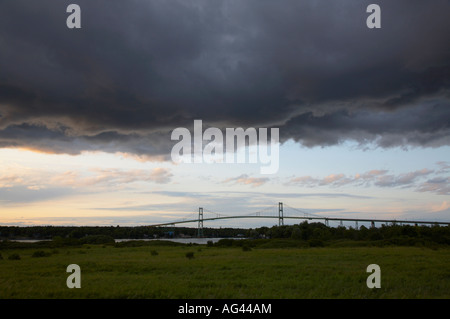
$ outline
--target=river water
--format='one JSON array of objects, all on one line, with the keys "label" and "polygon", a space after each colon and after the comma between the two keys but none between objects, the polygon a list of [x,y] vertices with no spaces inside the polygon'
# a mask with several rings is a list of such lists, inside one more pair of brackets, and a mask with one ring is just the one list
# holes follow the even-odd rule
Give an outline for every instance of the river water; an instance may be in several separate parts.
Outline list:
[{"label": "river water", "polygon": [[[161,240],[170,241],[187,244],[191,243],[194,244],[207,244],[209,240],[210,242],[211,240],[214,244],[215,243],[224,238],[162,238],[158,239],[115,239],[116,242],[120,242],[136,240],[149,241]],[[230,238],[233,239],[244,239],[242,238]]]},{"label": "river water", "polygon": [[[151,241],[160,240],[169,241],[187,244],[191,243],[194,244],[207,244],[209,240],[210,241],[214,243],[218,242],[220,240],[224,238],[160,238],[158,239],[115,239],[115,242],[137,241]],[[9,240],[12,241],[18,242],[31,243],[41,241],[49,241],[48,239],[38,240],[24,239],[22,240]],[[242,238],[230,238],[233,239],[244,239]]]}]

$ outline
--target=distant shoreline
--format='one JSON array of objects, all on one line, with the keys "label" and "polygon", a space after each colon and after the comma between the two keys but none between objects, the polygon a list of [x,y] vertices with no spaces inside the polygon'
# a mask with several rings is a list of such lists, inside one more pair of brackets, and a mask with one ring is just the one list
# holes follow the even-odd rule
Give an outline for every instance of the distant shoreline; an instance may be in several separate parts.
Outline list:
[{"label": "distant shoreline", "polygon": [[[222,239],[226,239],[224,237],[204,238],[197,238],[193,237],[191,238],[165,238],[143,239],[134,239],[130,238],[122,239],[115,239],[116,244],[117,243],[131,241],[162,241],[160,240],[189,244],[189,243],[196,244],[206,244],[211,241],[215,243]],[[27,243],[31,243],[47,241],[52,241],[52,239],[7,239],[7,241],[16,242]],[[227,239],[237,239],[235,240],[243,239],[247,239],[243,237],[227,237]]]}]

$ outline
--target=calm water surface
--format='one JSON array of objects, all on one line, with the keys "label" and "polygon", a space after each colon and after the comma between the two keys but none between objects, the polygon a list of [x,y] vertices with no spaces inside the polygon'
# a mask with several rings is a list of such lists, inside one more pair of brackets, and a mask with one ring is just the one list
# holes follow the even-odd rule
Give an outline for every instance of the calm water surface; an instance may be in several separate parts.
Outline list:
[{"label": "calm water surface", "polygon": [[[194,244],[207,244],[208,241],[212,241],[214,243],[224,238],[160,238],[158,239],[115,239],[115,242],[119,242],[134,241],[138,240],[141,241],[150,241],[159,240],[170,241],[187,244],[191,243]],[[29,243],[37,242],[42,241],[50,241],[46,239],[40,240],[29,240],[25,239],[23,240],[12,240],[10,241]],[[234,239],[245,239],[243,238],[231,238]]]}]

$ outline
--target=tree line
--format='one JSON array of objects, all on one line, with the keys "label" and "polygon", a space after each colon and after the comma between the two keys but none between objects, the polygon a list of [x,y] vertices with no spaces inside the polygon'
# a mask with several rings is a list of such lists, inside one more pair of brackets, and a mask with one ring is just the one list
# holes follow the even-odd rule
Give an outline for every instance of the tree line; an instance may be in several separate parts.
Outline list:
[{"label": "tree line", "polygon": [[303,241],[308,241],[319,246],[323,243],[334,241],[351,241],[368,242],[384,244],[417,245],[426,245],[432,243],[443,245],[450,245],[450,226],[425,226],[402,225],[394,224],[368,228],[363,225],[358,228],[346,227],[341,226],[337,227],[330,227],[318,222],[314,223],[309,223],[305,221],[299,224],[286,226],[263,227],[255,229],[249,230],[248,237],[253,238],[292,239]]},{"label": "tree line", "polygon": [[[33,239],[37,240],[48,239],[52,239],[55,237],[80,239],[84,237],[101,235],[105,236],[109,236],[115,239],[143,239],[156,238],[191,237],[197,236],[198,228],[180,227],[160,227],[138,226],[24,226],[0,226],[0,239],[4,240],[7,239]],[[246,235],[246,230],[237,228],[204,228],[203,233],[204,237],[234,237]]]},{"label": "tree line", "polygon": [[[444,226],[383,225],[379,227],[368,228],[363,225],[358,228],[346,227],[330,227],[318,222],[312,223],[304,222],[292,225],[265,227],[247,229],[233,228],[203,228],[204,237],[226,238],[241,237],[252,239],[286,239],[314,243],[319,246],[323,243],[335,241],[349,241],[414,245],[433,243],[444,245],[450,245],[450,227]],[[197,237],[197,228],[181,227],[159,227],[137,226],[124,227],[120,226],[31,226],[27,227],[11,226],[0,226],[0,239],[4,240],[21,239],[86,239],[102,238],[117,239],[137,239],[187,237]]]}]

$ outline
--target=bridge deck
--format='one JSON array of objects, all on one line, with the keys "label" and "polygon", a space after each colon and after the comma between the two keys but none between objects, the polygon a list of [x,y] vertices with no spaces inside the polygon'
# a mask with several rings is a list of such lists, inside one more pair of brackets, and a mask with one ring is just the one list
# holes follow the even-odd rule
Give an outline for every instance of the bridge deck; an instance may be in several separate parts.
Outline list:
[{"label": "bridge deck", "polygon": [[[431,221],[415,220],[403,220],[381,219],[355,218],[342,218],[311,216],[306,217],[304,216],[283,216],[282,219],[294,219],[313,220],[336,221],[343,221],[359,222],[382,223],[391,223],[414,224],[422,224],[439,225],[443,225],[450,226],[450,222]],[[225,216],[205,218],[201,219],[203,221],[207,221],[228,219],[249,218],[266,218],[279,219],[279,216],[250,215],[240,215],[235,216]],[[187,223],[199,222],[199,218],[181,221],[163,223],[148,225],[148,227],[168,226],[171,225]]]}]

